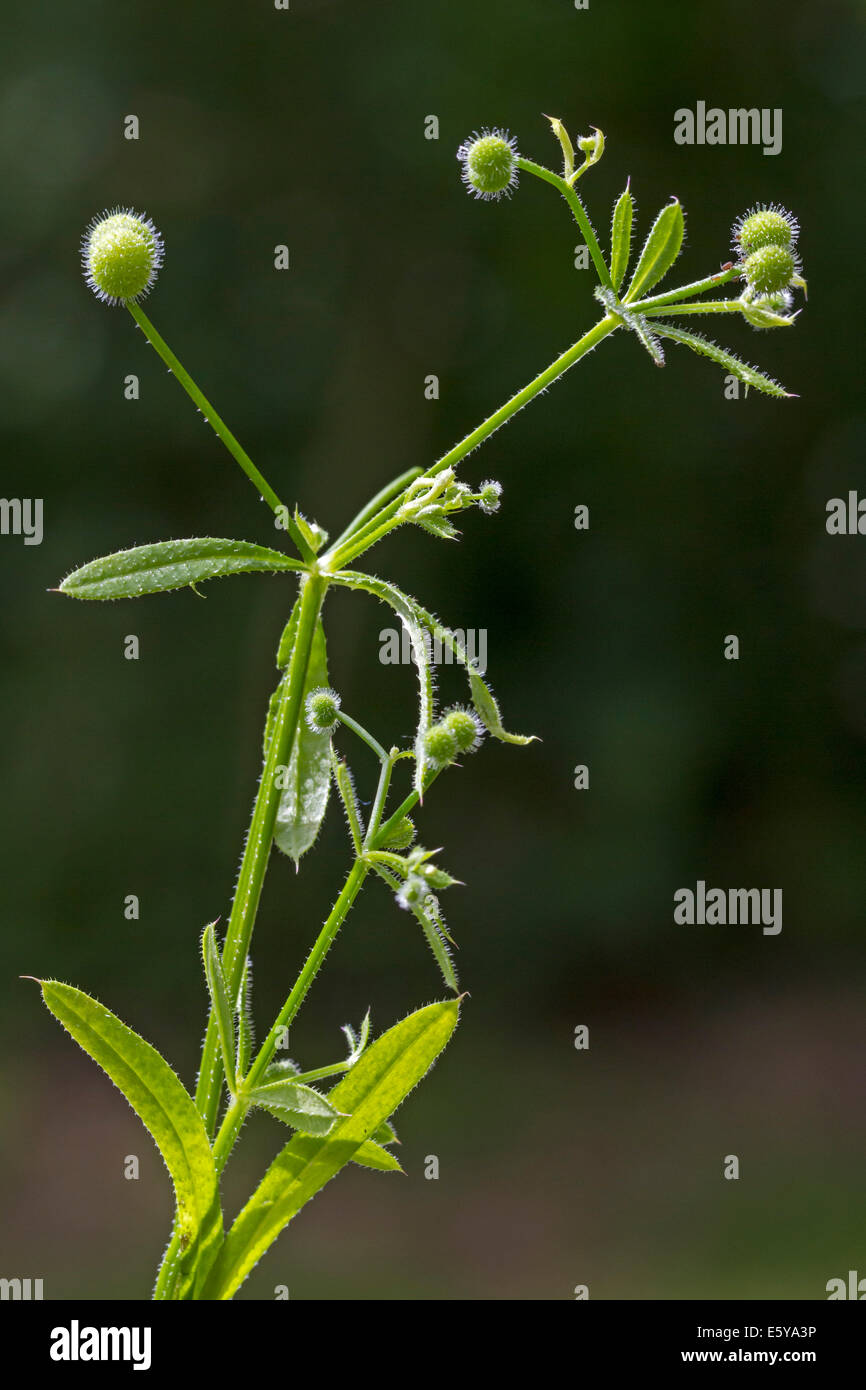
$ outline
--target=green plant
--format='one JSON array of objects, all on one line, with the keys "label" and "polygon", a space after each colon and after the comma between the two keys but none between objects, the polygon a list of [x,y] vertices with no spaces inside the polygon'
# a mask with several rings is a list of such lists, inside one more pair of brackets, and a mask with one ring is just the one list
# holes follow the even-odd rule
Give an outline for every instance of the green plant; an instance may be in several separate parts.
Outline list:
[{"label": "green plant", "polygon": [[[265,719],[262,772],[231,911],[221,945],[213,923],[204,929],[201,951],[211,1010],[194,1098],[159,1054],[93,998],[64,983],[40,981],[47,1007],[120,1088],[154,1138],[170,1170],[177,1206],[174,1228],[155,1286],[156,1299],[230,1299],[259,1257],[301,1206],[349,1162],[394,1172],[392,1115],[446,1045],[457,1022],[460,997],[439,896],[456,882],[427,849],[415,844],[414,813],[440,776],[477,747],[483,734],[522,745],[531,739],[507,732],[491,690],[453,632],[393,583],[352,567],[361,556],[398,527],[412,524],[441,539],[456,537],[455,517],[473,507],[492,514],[500,505],[501,485],[488,479],[475,489],[456,478],[456,465],[605,338],[622,329],[633,334],[658,366],[664,363],[661,339],[670,339],[709,357],[748,386],[781,397],[784,388],[718,346],[669,323],[677,315],[735,313],[760,329],[792,325],[792,289],[805,288],[796,254],[797,223],[775,206],[751,211],[734,225],[735,260],[700,280],[653,295],[680,255],[685,226],[677,199],[658,212],[623,293],[630,260],[634,203],[628,186],[614,205],[609,256],[605,258],[575,185],[603,154],[605,137],[597,130],[576,142],[582,163],[561,121],[550,121],[564,155],[561,175],[520,156],[513,139],[497,129],[474,136],[458,152],[468,190],[489,201],[511,193],[521,172],[540,178],[561,193],[580,228],[596,271],[602,316],[578,341],[425,472],[415,466],[382,489],[329,546],[323,528],[285,507],[140,308],[162,260],[162,242],[152,223],[125,209],[98,217],[85,236],[83,256],[88,282],[102,300],[124,305],[275,514],[275,524],[292,541],[296,555],[243,541],[213,538],[174,540],[117,553],[74,570],[59,587],[69,597],[98,600],[138,597],[252,570],[296,576],[300,587],[277,648],[279,677]],[[420,1009],[370,1043],[368,1015],[357,1032],[346,1026],[347,1056],[304,1071],[284,1054],[290,1028],[355,899],[371,874],[416,918],[452,998]],[[333,784],[344,808],[351,847],[350,871],[280,1011],[258,1050],[253,1041],[251,939],[272,846],[299,861],[316,839]],[[367,593],[393,610],[408,634],[419,681],[419,716],[413,747],[384,746],[344,709],[330,686],[322,614],[327,592],[336,586]],[[219,1182],[247,1114],[261,1108],[295,1131],[229,1230],[224,1232]],[[466,669],[469,703],[436,714],[430,640],[446,645]],[[366,745],[379,764],[378,780],[366,824],[343,747],[354,738]],[[738,298],[701,298],[737,279],[745,283]],[[411,776],[401,795],[392,797],[392,780],[404,761]],[[341,1078],[325,1093],[314,1083]]]}]

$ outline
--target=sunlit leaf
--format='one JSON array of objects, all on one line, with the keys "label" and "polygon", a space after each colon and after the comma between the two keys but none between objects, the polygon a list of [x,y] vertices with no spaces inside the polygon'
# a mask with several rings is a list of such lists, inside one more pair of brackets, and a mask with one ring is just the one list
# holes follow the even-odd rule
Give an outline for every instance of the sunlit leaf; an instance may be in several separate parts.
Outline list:
[{"label": "sunlit leaf", "polygon": [[212,1269],[204,1293],[205,1299],[229,1300],[264,1253],[294,1215],[344,1167],[388,1119],[427,1072],[452,1035],[458,1019],[459,1004],[456,1000],[430,1005],[401,1021],[368,1047],[358,1063],[328,1095],[335,1108],[348,1112],[325,1139],[297,1134],[271,1164],[260,1185],[237,1218]]},{"label": "sunlit leaf", "polygon": [[199,1297],[201,1286],[222,1241],[222,1224],[217,1177],[207,1134],[194,1102],[168,1063],[154,1048],[97,1001],[72,986],[55,981],[41,981],[41,990],[47,1007],[80,1046],[111,1078],[152,1136],[168,1168],[176,1198],[175,1234],[179,1237],[179,1256],[169,1281],[174,1298]]}]

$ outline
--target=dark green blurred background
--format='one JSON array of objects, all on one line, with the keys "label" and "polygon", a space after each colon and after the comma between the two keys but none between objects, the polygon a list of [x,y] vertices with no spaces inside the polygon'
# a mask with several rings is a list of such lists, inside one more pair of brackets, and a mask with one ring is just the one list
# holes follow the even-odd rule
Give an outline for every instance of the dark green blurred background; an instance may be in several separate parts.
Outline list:
[{"label": "dark green blurred background", "polygon": [[[466,884],[445,902],[470,998],[455,1042],[399,1118],[405,1179],[351,1169],[300,1217],[256,1270],[242,1296],[307,1298],[562,1299],[586,1283],[593,1298],[823,1298],[827,1279],[866,1267],[863,1168],[866,647],[866,540],[825,535],[825,501],[866,483],[861,385],[863,7],[838,3],[647,4],[644,0],[413,4],[296,0],[287,14],[269,4],[55,3],[8,5],[1,100],[3,495],[45,498],[44,544],[0,538],[3,756],[2,1114],[3,1276],[44,1277],[46,1296],[146,1298],[170,1220],[169,1182],[156,1152],[117,1092],[60,1031],[20,973],[64,978],[92,992],[153,1041],[192,1082],[205,1011],[197,942],[203,923],[226,913],[259,766],[260,728],[292,585],[260,575],[133,603],[86,607],[45,592],[76,564],[133,543],[207,533],[273,543],[268,513],[123,312],[96,304],[78,274],[78,238],[92,214],[117,203],[148,210],[166,236],[166,265],[147,311],[280,493],[334,532],[392,474],[433,460],[591,325],[591,273],[572,268],[576,229],[554,191],[524,177],[514,201],[486,206],[465,197],[453,151],[474,128],[507,125],[528,157],[557,163],[543,111],[607,133],[607,153],[581,185],[605,244],[610,205],[631,174],[641,231],[673,192],[689,214],[680,280],[709,273],[727,258],[730,222],[755,201],[777,199],[798,213],[810,300],[794,331],[769,335],[726,321],[717,335],[801,397],[725,401],[721,370],[672,346],[664,373],[617,335],[465,464],[465,478],[501,478],[505,504],[496,519],[468,514],[460,546],[402,533],[368,559],[455,626],[488,629],[490,673],[510,725],[542,736],[529,750],[490,745],[430,796],[421,833]],[[371,1007],[379,1029],[441,991],[421,935],[374,884],[353,913],[296,1029],[292,1050],[309,1066],[333,1055],[340,1025]],[[273,864],[256,941],[258,1023],[277,1009],[348,863],[345,830],[333,805],[316,854]],[[348,708],[389,742],[412,732],[413,673],[377,661],[385,610],[362,596],[332,595],[328,609],[332,677]],[[784,152],[674,145],[673,111],[697,103],[784,109]],[[782,887],[785,929],[675,926],[672,893],[700,878],[716,885]],[[235,1208],[283,1138],[271,1120],[251,1124],[227,1186]],[[722,660],[724,634],[740,635],[741,661]],[[572,790],[574,764],[590,765],[591,790]],[[275,244],[289,244],[292,270],[273,270]],[[141,920],[124,921],[125,894],[141,895]],[[123,1180],[123,1157],[140,1155],[141,1181]],[[123,400],[125,374],[141,376],[141,400]],[[575,504],[590,505],[591,530],[574,532]],[[724,1155],[740,1156],[741,1180],[723,1180]],[[121,138],[126,113],[140,117],[139,142]],[[126,634],[140,636],[141,660],[122,659]],[[590,1052],[573,1050],[576,1025],[590,1026]],[[427,374],[440,376],[441,400],[423,399]],[[425,1155],[440,1157],[440,1181],[424,1180]],[[428,114],[440,118],[439,141],[423,138]]]}]

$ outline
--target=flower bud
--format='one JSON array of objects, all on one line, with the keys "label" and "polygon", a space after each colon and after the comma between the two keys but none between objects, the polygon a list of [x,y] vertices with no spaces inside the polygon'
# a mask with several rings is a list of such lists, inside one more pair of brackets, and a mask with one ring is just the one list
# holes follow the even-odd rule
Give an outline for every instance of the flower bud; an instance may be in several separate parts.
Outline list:
[{"label": "flower bud", "polygon": [[413,843],[416,835],[416,829],[413,821],[408,817],[403,817],[395,826],[389,836],[382,844],[382,848],[389,850],[398,851],[406,849]]},{"label": "flower bud", "polygon": [[501,503],[502,486],[499,482],[492,480],[487,480],[481,483],[479,491],[479,507],[487,514],[492,514],[499,510]]},{"label": "flower bud", "polygon": [[790,250],[774,244],[768,244],[751,253],[746,259],[743,265],[743,275],[750,290],[757,295],[765,295],[784,290],[792,282],[797,270],[796,260]]},{"label": "flower bud", "polygon": [[82,261],[87,283],[99,299],[110,305],[136,302],[147,294],[155,281],[163,260],[163,240],[151,220],[130,210],[115,209],[102,215],[89,224],[82,243]]},{"label": "flower bud", "polygon": [[511,192],[517,183],[517,153],[516,142],[505,131],[484,129],[480,135],[476,133],[457,150],[457,157],[463,165],[462,178],[468,189],[478,198],[487,200],[496,199]]},{"label": "flower bud", "polygon": [[408,910],[414,907],[422,907],[431,890],[428,885],[419,875],[412,873],[406,879],[396,897],[399,907]]},{"label": "flower bud", "polygon": [[458,751],[465,752],[475,751],[481,742],[483,731],[483,727],[478,717],[471,711],[462,706],[455,707],[446,713],[442,723],[454,739]]},{"label": "flower bud", "polygon": [[773,245],[790,251],[795,244],[800,230],[796,218],[777,204],[753,208],[733,225],[733,249],[745,258],[763,247]]},{"label": "flower bud", "polygon": [[427,731],[424,741],[424,750],[427,762],[433,767],[439,769],[443,768],[452,762],[458,753],[458,745],[453,733],[446,723],[442,721],[434,725]]},{"label": "flower bud", "polygon": [[308,695],[306,701],[306,713],[307,723],[310,729],[317,732],[332,732],[338,721],[338,714],[341,704],[340,698],[333,690],[325,688],[318,688]]}]

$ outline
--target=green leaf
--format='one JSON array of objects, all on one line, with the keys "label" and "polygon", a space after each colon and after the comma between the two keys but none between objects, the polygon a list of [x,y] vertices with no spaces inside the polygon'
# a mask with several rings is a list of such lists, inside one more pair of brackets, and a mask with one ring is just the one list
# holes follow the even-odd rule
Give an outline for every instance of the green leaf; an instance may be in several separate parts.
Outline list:
[{"label": "green leaf", "polygon": [[283,553],[247,542],[228,539],[199,538],[178,540],[138,547],[95,560],[77,569],[65,578],[59,587],[60,592],[79,599],[102,600],[137,597],[192,585],[212,578],[253,571],[275,572],[302,569],[302,565]]},{"label": "green leaf", "polygon": [[296,639],[300,612],[301,600],[299,596],[296,600],[289,618],[281,635],[276,658],[277,669],[284,669],[288,667],[291,661]]},{"label": "green leaf", "polygon": [[301,1132],[312,1135],[327,1135],[343,1112],[337,1111],[330,1100],[311,1087],[292,1080],[287,1079],[269,1082],[248,1091],[245,1096],[254,1103]]},{"label": "green leaf", "polygon": [[403,1169],[397,1158],[387,1150],[371,1139],[362,1144],[356,1151],[351,1161],[363,1167],[379,1171],[394,1171],[404,1173]]},{"label": "green leaf", "polygon": [[243,1076],[248,1069],[252,1056],[255,1039],[252,1005],[252,959],[247,956],[238,996],[236,1010],[238,1034],[236,1074]]},{"label": "green leaf", "polygon": [[665,323],[657,322],[655,326],[656,331],[662,336],[689,347],[698,354],[708,357],[744,383],[766,394],[780,398],[791,398],[792,394],[787,392],[780,384],[701,335],[689,333]]},{"label": "green leaf", "polygon": [[371,1137],[372,1141],[379,1145],[383,1145],[398,1142],[396,1132],[391,1124],[386,1121],[375,1131]]},{"label": "green leaf", "polygon": [[503,726],[498,705],[490,688],[471,665],[467,665],[472,701],[476,711],[488,731],[499,740],[512,744],[523,746],[537,740],[537,736],[527,736],[510,733]]},{"label": "green leaf", "polygon": [[611,239],[611,278],[613,290],[618,293],[626,272],[630,256],[632,226],[634,202],[628,185],[615,205],[612,218]]},{"label": "green leaf", "polygon": [[457,993],[459,988],[456,972],[442,926],[441,912],[436,897],[431,892],[421,905],[410,904],[411,910],[421,926],[447,987]]},{"label": "green leaf", "polygon": [[457,1000],[432,1004],[396,1024],[366,1050],[359,1062],[328,1095],[335,1107],[349,1112],[324,1139],[297,1134],[278,1155],[229,1232],[206,1285],[203,1298],[218,1300],[230,1299],[277,1236],[299,1210],[320,1191],[386,1121],[427,1072],[452,1035],[458,1019],[459,1005]]},{"label": "green leaf", "polygon": [[299,531],[315,555],[328,538],[328,533],[315,522],[310,523],[296,507],[294,519]]},{"label": "green leaf", "polygon": [[232,1094],[237,1088],[235,1069],[235,1049],[236,1045],[233,1013],[230,1004],[223,971],[220,952],[217,946],[213,922],[205,928],[202,938],[202,951],[206,980],[216,1020],[227,1083]]},{"label": "green leaf", "polygon": [[675,199],[660,211],[650,231],[625,297],[625,304],[641,297],[663,278],[678,257],[684,236],[684,219],[681,204]]},{"label": "green leaf", "polygon": [[333,577],[336,582],[353,589],[366,591],[391,607],[403,624],[409,636],[419,680],[419,716],[415,744],[415,769],[414,788],[421,795],[426,767],[425,738],[434,716],[434,693],[432,665],[424,628],[424,611],[413,599],[391,583],[365,573],[342,570]]},{"label": "green leaf", "polygon": [[93,1058],[119,1089],[152,1136],[169,1170],[176,1198],[175,1233],[179,1235],[181,1252],[172,1284],[175,1298],[196,1297],[222,1242],[222,1220],[216,1171],[204,1124],[188,1092],[162,1056],[100,1003],[72,986],[55,981],[41,981],[40,985],[46,1006],[81,1047]]},{"label": "green leaf", "polygon": [[[330,733],[310,728],[303,716],[299,721],[276,817],[274,840],[279,849],[294,860],[297,868],[298,861],[315,841],[327,807],[331,778]],[[312,644],[305,682],[303,700],[314,689],[328,685],[327,655],[323,625],[318,619]]]}]

